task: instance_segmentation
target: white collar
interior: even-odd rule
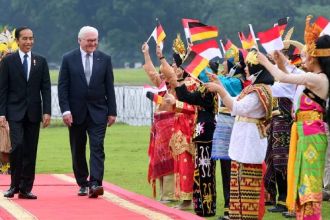
[[[80,50],[82,57],[86,57],[87,52],[85,51],[80,47]],[[93,57],[93,53],[90,53],[90,56]]]
[[[30,57],[31,59],[31,51],[30,51],[26,53],[25,53],[20,50],[18,50],[19,54],[20,57],[24,59],[24,55],[27,54],[29,59]]]

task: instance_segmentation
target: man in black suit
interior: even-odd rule
[[[96,198],[103,193],[102,183],[104,172],[104,162],[105,158],[104,149],[104,139],[107,125],[110,126],[116,121],[116,104],[113,80],[114,81],[111,59],[111,57],[100,51],[96,50],[98,45],[98,31],[94,27],[86,26],[81,28],[78,37],[78,42],[81,47],[64,54],[59,76],[58,89],[59,102],[64,122],[69,127],[69,133],[74,173],[77,183],[80,187],[77,195],[82,196],[87,195],[87,187],[89,187],[89,198]],[[87,136],[88,134],[90,149],[90,175],[89,182],[87,179],[89,175],[86,159],[86,148]]]
[[[19,47],[18,51],[3,58],[0,67],[0,125],[4,123],[8,120],[10,129],[10,136],[12,147],[10,154],[11,178],[11,182],[10,189],[4,193],[4,197],[13,198],[15,193],[19,193],[18,197],[24,199],[38,199],[31,191],[35,177],[35,170],[37,149],[41,120],[44,128],[50,124],[51,104],[51,86],[48,65],[46,59],[41,56],[31,52],[34,41],[33,31],[27,27],[16,28],[15,37]]]

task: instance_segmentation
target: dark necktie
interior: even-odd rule
[[[85,75],[88,86],[89,85],[91,74],[90,61],[89,57],[90,59],[90,54],[88,53],[86,54],[85,63]]]
[[[28,64],[27,59],[28,55],[26,53],[24,56],[23,64],[24,76],[27,81],[28,79]]]

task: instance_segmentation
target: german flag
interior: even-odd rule
[[[227,41],[225,45],[224,46],[225,51],[227,51],[231,49],[236,50],[238,49],[237,46],[232,43],[230,39],[227,39]]]
[[[289,48],[289,58],[291,62],[290,63],[294,65],[299,65],[303,62],[302,61],[300,54],[301,52],[297,47],[291,48],[291,45]]]
[[[242,45],[242,47],[245,51],[246,50],[250,49],[255,46],[254,40],[253,39],[251,34],[250,32],[247,38],[246,38],[243,32],[238,32],[238,35]]]
[[[209,61],[196,53],[197,52],[191,51],[188,56],[181,65],[182,68],[191,75],[196,78],[198,77],[202,70],[204,70],[207,66],[209,62]]]
[[[184,18],[183,20],[182,18],[182,23],[184,30],[186,38],[188,41],[189,42],[191,42],[190,37],[189,25],[187,24],[190,22],[199,22],[199,20],[193,19],[188,19]]]
[[[209,26],[199,22],[190,22],[188,23],[191,39],[192,43],[193,42],[201,40],[209,39],[210,38],[214,38],[218,36],[218,28],[215,26]]]
[[[148,98],[156,104],[161,104],[163,100],[163,97],[162,96],[149,91],[148,91],[146,95],[147,97]]]
[[[152,35],[152,36],[157,44],[158,45],[162,45],[163,42],[166,36],[166,35],[163,28],[160,23],[161,22],[157,22],[157,24],[151,35]]]
[[[282,18],[277,21],[279,22],[274,25],[277,26],[278,26],[280,31],[280,35],[282,36],[288,23],[288,21],[289,17],[284,17],[286,18]]]

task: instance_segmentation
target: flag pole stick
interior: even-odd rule
[[[149,38],[147,39],[146,43],[148,44],[149,40],[151,39],[152,36],[152,34],[149,36]],[[152,32],[153,33],[153,32]]]
[[[153,31],[149,37],[146,42],[148,45],[148,43],[152,36],[154,31]],[[156,21],[157,24],[159,21],[159,19],[158,18],[155,19]],[[157,26],[156,24],[156,28],[157,30]],[[157,45],[157,42],[156,43]]]
[[[249,24],[250,31],[256,46],[259,51],[258,47],[257,40],[257,39],[253,30],[252,24]]]
[[[226,52],[221,38],[220,40],[220,44],[222,49],[223,57],[225,57],[225,52]]]

